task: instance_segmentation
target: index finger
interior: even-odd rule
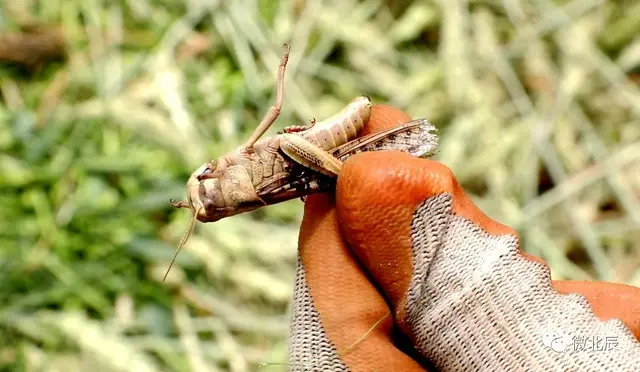
[[[371,111],[371,118],[365,127],[361,136],[365,136],[374,133],[397,126],[412,120],[410,116],[404,112],[392,106],[384,104],[373,105]]]
[[[384,370],[425,371],[422,366],[394,346],[392,337],[393,321],[387,303],[350,252],[341,235],[339,222],[336,216],[334,192],[309,196],[306,201],[304,215],[299,237],[299,263],[297,271],[296,292],[294,296],[294,306],[298,315],[294,315],[291,343],[294,347],[291,356],[293,364],[298,359],[307,360],[316,353],[336,360],[353,370]],[[385,105],[374,105],[363,135],[369,134],[405,123],[411,120],[409,116],[396,108]],[[310,346],[298,344],[303,341]],[[317,319],[312,321],[310,313]],[[340,354],[346,350],[350,351],[345,354]],[[308,327],[313,327],[311,332]]]

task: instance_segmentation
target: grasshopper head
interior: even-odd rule
[[[215,178],[200,179],[203,175],[212,173],[215,168],[215,163],[206,163],[192,173],[187,183],[187,199],[188,205],[192,212],[194,218],[202,222],[212,222],[218,219],[212,219],[213,216],[208,215],[212,210],[212,201],[208,195],[207,189],[210,188],[216,184],[218,180]]]
[[[201,222],[214,222],[230,215],[230,212],[234,210],[233,199],[223,193],[223,185],[228,184],[229,179],[235,183],[236,179],[233,175],[234,166],[229,164],[227,160],[223,158],[217,161],[206,163],[199,168],[192,174],[187,183],[187,187],[188,203],[194,217]]]
[[[216,162],[210,162],[204,164],[194,172],[191,175],[187,183],[187,201],[178,201],[180,202],[171,201],[171,205],[177,208],[189,208],[192,212],[192,217],[190,221],[189,226],[182,239],[178,247],[166,273],[162,281],[165,280],[176,258],[178,253],[182,247],[187,241],[193,231],[196,221],[207,222],[215,221],[225,216],[212,216],[207,212],[212,210],[210,208],[212,201],[207,197],[206,186],[212,187],[211,183],[216,183],[217,179],[213,178],[201,179],[201,175],[212,173],[216,168]]]
[[[192,233],[196,221],[207,222],[214,222],[226,217],[255,209],[265,204],[256,193],[251,176],[246,167],[222,157],[217,161],[206,163],[192,173],[187,183],[187,201],[177,202],[172,202],[173,207],[188,208],[193,212],[189,227],[176,251],[176,255]]]

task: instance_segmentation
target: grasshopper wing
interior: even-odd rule
[[[434,133],[436,128],[425,119],[418,119],[410,122],[356,139],[334,149],[329,153],[343,162],[356,153],[370,151],[398,150],[420,158],[433,156],[437,152],[438,136]],[[256,187],[258,195],[268,204],[273,204],[319,192],[325,192],[335,186],[335,178],[329,177],[294,163],[292,163],[288,171],[282,172],[269,179]]]

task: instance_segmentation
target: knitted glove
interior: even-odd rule
[[[339,177],[335,194],[321,194],[308,197],[299,238],[299,254],[290,333],[290,369],[296,371],[416,371],[431,370],[454,371],[474,370],[581,371],[640,371],[640,289],[624,285],[583,282],[551,282],[548,267],[543,260],[521,253],[515,231],[487,217],[471,202],[447,167],[435,161],[420,159],[395,151],[360,153],[347,160]],[[389,106],[374,106],[365,135],[411,120],[405,114]]]

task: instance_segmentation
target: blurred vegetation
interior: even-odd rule
[[[607,280],[640,286],[640,5],[630,1],[508,1],[260,0],[91,0],[4,0],[0,13],[0,371],[255,371],[260,363],[286,363],[287,308],[292,288],[302,202],[292,201],[208,225],[199,224],[164,284],[160,281],[190,216],[187,211],[169,208],[169,198],[184,199],[186,179],[196,167],[240,145],[272,104],[276,69],[285,41],[293,47],[287,75],[284,110],[273,131],[333,114],[357,95],[368,94],[377,103],[392,103],[415,117],[427,117],[439,128],[441,149],[437,158],[450,167],[484,213],[520,231],[524,250],[547,259],[555,279]],[[284,366],[267,366],[263,370],[283,370]]]

